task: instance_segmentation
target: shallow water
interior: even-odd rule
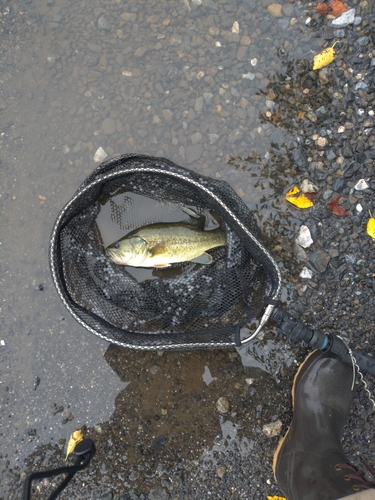
[[[282,17],[274,17],[267,12],[268,1],[150,1],[146,2],[111,0],[61,0],[1,3],[2,54],[0,99],[1,121],[0,209],[1,251],[0,261],[1,299],[1,436],[0,471],[4,478],[0,490],[0,498],[17,498],[27,457],[39,467],[50,465],[44,450],[60,449],[71,432],[85,424],[90,428],[107,421],[105,437],[114,441],[119,431],[110,416],[127,412],[125,384],[103,357],[109,345],[85,330],[68,315],[53,286],[48,265],[49,233],[60,210],[95,166],[94,155],[101,146],[109,157],[132,152],[166,157],[180,165],[209,176],[227,181],[256,215],[269,249],[275,253],[284,277],[297,275],[298,264],[293,257],[293,239],[304,216],[287,204],[283,196],[298,175],[293,158],[300,133],[311,125],[307,117],[311,109],[309,93],[302,90],[311,88],[306,64],[321,47],[314,29],[305,25],[307,7],[300,3],[284,4]],[[282,341],[266,341],[259,341],[254,365],[275,374],[292,361],[294,351]],[[200,379],[206,365],[204,351],[201,360],[191,356],[184,357],[185,379],[172,378],[170,393],[180,387],[182,400],[185,381],[192,387],[198,363]],[[196,433],[190,457],[199,458],[203,442],[218,433],[218,421],[204,414],[205,430]],[[136,373],[145,373],[146,358],[131,352],[135,365],[129,387],[135,384]],[[252,365],[253,354],[246,348],[240,353],[246,366]],[[126,352],[122,350],[114,362],[116,368],[126,365]],[[296,85],[286,95],[281,84],[288,77]],[[136,392],[140,406],[146,382],[142,378]],[[314,107],[331,99],[322,92],[314,102]],[[117,236],[111,231],[103,236],[104,244]],[[282,300],[289,301],[287,280]],[[125,483],[111,475],[115,487]],[[225,372],[220,380],[224,392]],[[143,416],[133,419],[141,425]],[[157,457],[151,468],[164,458]],[[194,412],[200,412],[198,400]],[[234,22],[240,23],[237,34]],[[39,457],[31,454],[40,449]]]

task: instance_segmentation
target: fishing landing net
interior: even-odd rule
[[[101,164],[82,184],[74,196],[61,211],[54,225],[50,243],[50,263],[53,280],[59,295],[66,307],[77,321],[92,333],[112,343],[135,349],[183,349],[216,348],[240,345],[254,336],[243,339],[243,328],[258,317],[258,331],[270,315],[279,297],[281,279],[276,263],[261,242],[261,233],[250,210],[226,182],[209,178],[180,167],[165,159],[130,154],[114,158]],[[188,207],[208,220],[225,228],[228,244],[208,251],[214,261],[207,265],[188,262],[174,264],[164,269],[141,269],[115,264],[105,255],[105,247],[136,228],[153,223],[164,223],[188,218],[180,207]]]

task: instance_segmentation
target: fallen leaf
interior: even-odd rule
[[[267,500],[288,500],[285,497],[275,496],[267,496]]]
[[[330,14],[336,17],[349,10],[350,9],[346,7],[341,0],[331,0],[328,2],[329,10],[329,14]]]
[[[318,2],[315,6],[319,13],[323,15],[327,15],[329,12],[329,8],[328,4],[322,2]]]
[[[375,218],[373,217],[372,216],[370,212],[370,219],[368,220],[366,229],[367,233],[371,238],[375,239]]]
[[[340,216],[344,216],[349,215],[344,206],[338,205],[338,203],[341,198],[341,196],[339,195],[330,201],[327,205],[327,206],[335,215]]]
[[[337,40],[333,45],[332,47],[329,47],[323,50],[314,56],[314,59],[313,70],[317,70],[322,68],[334,61],[335,52],[334,47],[337,42],[338,44]]]
[[[343,3],[341,0],[330,0],[328,3],[318,2],[315,6],[319,13],[325,16],[326,15],[330,14],[336,17],[349,10]]]
[[[297,185],[292,188],[286,194],[287,201],[299,208],[308,208],[313,206],[316,193],[301,193],[301,192]]]
[[[71,435],[69,439],[67,447],[66,459],[67,461],[68,456],[73,452],[76,446],[79,442],[83,440],[83,433],[82,428],[78,430],[74,431]]]

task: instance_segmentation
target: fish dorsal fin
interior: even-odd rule
[[[211,264],[213,261],[212,256],[205,252],[204,253],[197,257],[193,259],[191,259],[191,262],[202,264]]]

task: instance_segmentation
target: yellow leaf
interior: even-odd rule
[[[67,461],[68,456],[74,451],[75,447],[79,442],[83,440],[83,433],[82,428],[78,430],[74,431],[71,435],[69,439],[67,447],[66,459]]]
[[[285,497],[275,496],[267,496],[267,500],[288,500]]]
[[[297,187],[299,186],[295,186],[286,193],[286,197],[287,201],[296,206],[299,208],[308,208],[313,206],[314,202],[310,199],[308,195],[312,193],[301,193],[299,188]]]
[[[317,70],[322,68],[326,66],[331,63],[334,59],[335,53],[334,47],[337,42],[338,44],[337,40],[333,45],[332,47],[329,47],[323,50],[314,56],[314,61],[313,70]]]
[[[374,217],[370,217],[370,219],[368,220],[366,229],[367,233],[371,238],[375,239],[375,219]]]

